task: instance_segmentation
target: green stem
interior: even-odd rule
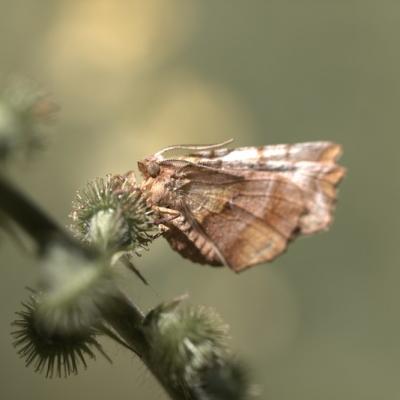
[[[49,246],[56,241],[69,245],[72,251],[79,251],[91,258],[97,256],[94,252],[78,242],[55,222],[43,211],[2,175],[0,173],[0,210],[23,229],[37,244],[40,257]],[[164,388],[173,400],[187,400],[183,388],[172,387],[161,375],[158,368],[149,358],[150,350],[148,342],[141,328],[144,316],[140,309],[121,293],[122,296],[114,297],[109,307],[103,311],[103,317],[107,322],[129,346],[133,348],[147,367]]]
[[[103,317],[108,322],[127,344],[133,348],[144,363],[172,399],[177,400],[189,400],[183,386],[173,386],[170,381],[166,380],[164,376],[161,375],[159,366],[154,363],[150,356],[151,349],[148,341],[145,336],[141,327],[144,319],[144,315],[136,305],[123,295],[121,293],[121,297],[114,297],[114,303],[108,309],[103,311]]]
[[[43,211],[26,196],[20,191],[6,178],[0,174],[0,208],[8,217],[19,225],[36,243],[40,251],[44,251],[48,245],[52,240],[57,239],[70,244],[76,246],[75,241]]]

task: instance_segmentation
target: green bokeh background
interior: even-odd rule
[[[133,299],[144,309],[188,291],[193,303],[213,305],[231,326],[232,345],[249,364],[254,382],[261,388],[260,399],[287,400],[345,400],[400,399],[400,317],[398,312],[400,272],[398,245],[400,85],[400,2],[388,0],[246,0],[170,0],[0,1],[0,81],[14,74],[28,75],[46,88],[61,107],[56,123],[50,130],[47,152],[12,171],[13,179],[63,224],[67,224],[70,204],[76,190],[94,177],[136,168],[136,161],[168,145],[187,142],[214,143],[234,136],[236,145],[255,145],[328,139],[344,144],[343,162],[349,172],[341,187],[335,222],[329,232],[294,242],[288,252],[271,264],[259,266],[238,276],[227,270],[199,267],[179,257],[161,238],[137,263],[152,285],[150,290],[125,271],[121,282]],[[100,359],[79,375],[66,380],[48,380],[24,367],[11,345],[10,323],[28,293],[23,288],[36,282],[36,263],[7,239],[2,239],[0,293],[0,399],[165,399],[165,395],[134,356],[110,342],[103,343],[114,362],[113,366]]]

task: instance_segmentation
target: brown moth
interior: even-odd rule
[[[336,198],[336,186],[345,174],[345,169],[335,163],[341,152],[341,145],[325,141],[238,148],[230,149],[224,147],[232,140],[220,144],[203,146],[180,145],[168,147],[137,163],[144,178],[141,188],[151,206],[159,215],[165,237],[173,249],[192,261],[216,266],[225,265],[238,272],[256,264],[272,260],[286,249],[288,242],[300,234],[308,235],[327,228],[331,221]],[[192,150],[191,154],[167,158],[166,153],[177,149]]]

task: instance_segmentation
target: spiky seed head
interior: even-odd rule
[[[14,338],[14,344],[20,357],[24,359],[26,367],[33,366],[35,372],[44,373],[46,377],[50,378],[55,377],[66,377],[69,375],[78,373],[79,368],[87,368],[87,358],[95,359],[95,352],[97,351],[110,361],[110,360],[96,339],[97,332],[95,328],[88,328],[78,332],[50,333],[41,324],[42,320],[37,318],[37,308],[40,301],[37,296],[32,296],[28,302],[23,304],[23,310],[16,313],[18,317],[12,324],[16,329],[11,333]]]
[[[102,308],[106,307],[111,298],[119,293],[113,278],[113,272],[106,260],[101,257],[90,256],[84,252],[79,252],[63,244],[56,243],[49,248],[42,258],[39,285],[41,292],[41,300],[37,307],[36,315],[49,333],[78,332],[94,325],[101,319]]]
[[[207,307],[191,306],[180,308],[182,297],[169,302],[163,303],[152,310],[147,314],[143,322],[143,331],[150,344],[150,361],[158,368],[160,376],[171,384],[177,386],[182,386],[197,400],[221,400],[225,399],[242,400],[247,398],[249,389],[246,368],[232,356],[228,344],[228,327],[213,309]]]
[[[121,251],[134,253],[144,248],[155,238],[156,228],[152,218],[152,211],[148,206],[137,184],[133,171],[123,175],[109,175],[104,178],[99,178],[88,184],[85,190],[79,191],[73,204],[73,209],[70,215],[72,219],[71,229],[80,239],[92,244],[103,250],[114,252]]]
[[[27,79],[15,78],[8,82],[0,95],[0,162],[5,161],[19,154],[30,154],[35,150],[43,146],[43,134],[41,130],[42,124],[50,121],[55,112],[59,109],[53,102],[49,100],[49,96],[41,90],[32,82]]]

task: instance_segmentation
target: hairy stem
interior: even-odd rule
[[[39,251],[44,251],[50,242],[55,239],[71,244],[76,241],[71,237],[42,210],[36,205],[24,194],[15,187],[4,175],[0,174],[0,208],[6,216],[15,222],[35,241],[38,246]]]
[[[15,222],[36,242],[39,251],[38,256],[42,255],[51,244],[57,241],[69,245],[72,251],[79,251],[92,258],[96,254],[78,242],[62,228],[49,216],[20,191],[0,173],[0,210],[9,218]],[[160,375],[158,367],[149,359],[149,344],[141,328],[144,315],[139,308],[122,294],[113,298],[111,304],[102,311],[103,318],[118,334],[134,350],[173,400],[183,400],[187,399],[184,388],[172,386]]]
[[[179,387],[174,386],[162,376],[159,366],[154,363],[149,357],[150,351],[149,343],[141,328],[144,317],[144,315],[136,305],[123,295],[113,298],[114,303],[109,310],[103,310],[103,318],[108,322],[128,345],[132,347],[136,353],[158,381],[171,398],[175,400],[188,400],[185,388],[181,386]]]

